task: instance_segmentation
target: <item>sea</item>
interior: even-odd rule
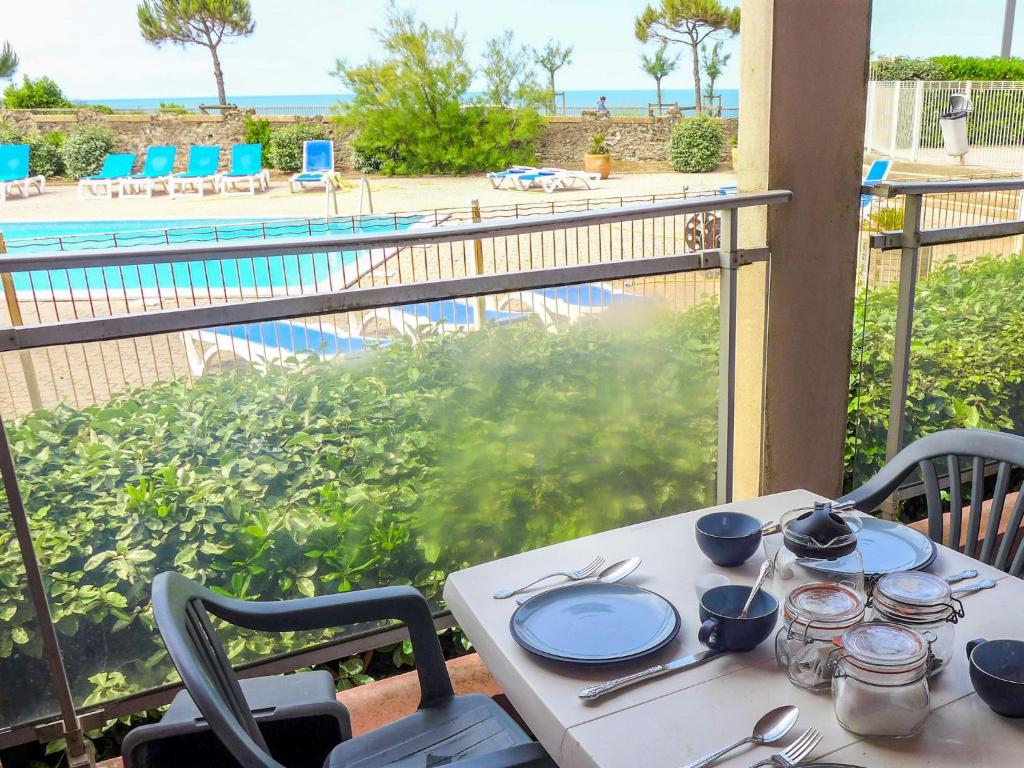
[[[600,96],[606,96],[608,107],[642,107],[656,102],[656,93],[653,88],[624,90],[570,90],[565,92],[564,105],[569,108],[590,108],[596,106]],[[261,108],[288,106],[321,107],[325,112],[337,103],[349,100],[351,95],[342,93],[322,94],[292,94],[243,96],[229,95],[228,101],[240,107]],[[159,97],[106,99],[83,99],[79,102],[86,104],[102,104],[118,109],[157,109],[163,103],[174,103],[193,110],[201,104],[217,104],[216,95],[197,97],[171,96]],[[666,104],[678,103],[682,107],[692,107],[694,103],[694,93],[691,89],[662,89],[662,102]],[[723,110],[732,110],[739,107],[739,89],[720,89]],[[469,93],[470,99],[474,98],[477,94]],[[559,107],[563,103],[559,97]]]

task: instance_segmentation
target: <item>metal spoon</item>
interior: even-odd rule
[[[995,587],[997,583],[994,579],[983,579],[981,580],[957,589],[952,590],[952,597],[959,597],[983,590]]]
[[[766,559],[762,564],[758,577],[752,588],[749,596],[737,618],[741,619],[746,618],[753,601],[757,593],[769,574],[772,568],[772,562]]]
[[[637,557],[632,557],[615,563],[605,568],[596,575],[591,582],[608,583],[614,583],[620,581],[637,569],[642,562],[641,558]],[[518,599],[517,603],[521,605],[533,597],[538,595],[534,595],[529,597]],[[553,589],[558,589],[562,587],[556,587]]]
[[[706,755],[688,764],[683,768],[704,768],[738,747],[748,743],[759,745],[769,744],[777,741],[784,737],[795,725],[799,716],[799,709],[793,705],[787,705],[772,710],[764,715],[755,725],[751,735],[715,753]]]
[[[979,573],[974,569],[968,569],[948,576],[944,579],[947,583],[952,584],[969,579],[977,577]]]

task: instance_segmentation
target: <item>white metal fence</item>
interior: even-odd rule
[[[964,160],[966,164],[1013,170],[1024,168],[1024,82],[916,81],[873,81],[869,83],[865,137],[866,150],[900,159],[925,163],[956,164],[960,161],[945,152],[938,117],[949,109],[949,96],[963,92],[971,98],[974,108],[968,119],[968,134],[970,149]]]

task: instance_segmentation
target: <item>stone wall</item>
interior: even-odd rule
[[[33,114],[21,111],[0,111],[0,121],[11,122],[23,131],[37,130],[44,133],[71,130],[76,124],[95,123],[111,129],[118,139],[117,151],[132,152],[142,156],[149,145],[173,144],[179,147],[177,169],[184,170],[190,144],[219,144],[226,149],[244,140],[246,111],[237,111],[219,115],[127,114],[107,115],[91,110],[82,110],[74,114]],[[544,165],[579,167],[595,134],[604,134],[614,159],[642,164],[664,164],[667,144],[672,128],[682,118],[676,114],[659,117],[616,117],[600,116],[595,112],[586,112],[580,117],[552,117],[547,119],[538,141],[538,161]],[[269,116],[272,127],[308,120],[323,124],[335,141],[336,163],[340,171],[352,170],[351,131],[340,128],[328,118],[300,118],[281,116]],[[722,154],[722,162],[729,162],[730,138],[736,134],[737,119],[721,119],[721,123],[727,139]]]
[[[550,117],[538,141],[538,159],[542,164],[559,166],[580,164],[588,151],[594,135],[602,133],[614,159],[642,163],[664,163],[666,159],[666,148],[673,126],[683,118],[677,115],[667,115],[663,117],[622,117],[600,116],[595,112],[586,112],[580,117]],[[722,162],[730,162],[731,138],[736,135],[738,121],[734,119],[721,119],[720,123],[726,138],[722,153]]]

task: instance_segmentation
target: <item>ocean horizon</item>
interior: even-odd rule
[[[606,96],[608,107],[643,107],[656,101],[656,89],[569,90],[565,92],[565,106],[575,108],[595,107],[600,96]],[[328,107],[351,99],[351,94],[336,93],[329,94],[247,95],[229,96],[227,101],[240,107],[276,107],[285,106]],[[92,105],[101,104],[120,109],[157,109],[163,103],[173,103],[192,109],[202,104],[217,104],[216,95],[196,97],[172,96],[158,97],[106,99],[78,99],[79,103]],[[662,89],[662,102],[666,104],[678,103],[682,107],[692,107],[694,103],[693,89]],[[734,109],[739,105],[739,89],[720,89],[715,94],[721,94],[723,108]],[[469,97],[474,98],[480,94],[471,92]]]

